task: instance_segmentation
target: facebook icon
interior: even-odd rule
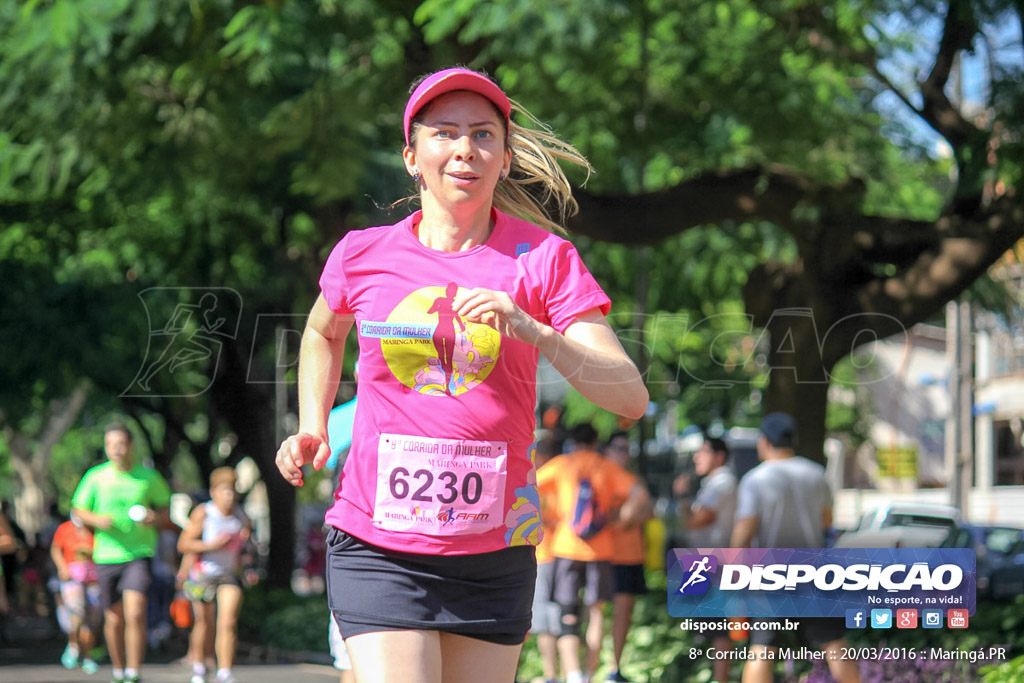
[[[866,611],[862,609],[846,609],[846,627],[860,629],[866,628]]]

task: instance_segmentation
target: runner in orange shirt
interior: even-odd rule
[[[541,495],[551,495],[559,516],[551,546],[555,556],[554,599],[561,607],[561,634],[557,642],[567,683],[580,683],[590,679],[597,667],[603,635],[603,605],[612,599],[614,590],[611,563],[614,553],[612,531],[607,525],[584,541],[573,528],[582,479],[589,481],[598,509],[597,517],[603,517],[611,524],[637,524],[651,505],[649,494],[636,477],[603,457],[596,449],[597,435],[592,426],[583,423],[571,431],[577,450],[553,459],[538,471],[537,477]],[[582,671],[579,656],[579,635],[582,604],[588,608],[586,674]],[[584,592],[581,606],[580,590]],[[621,500],[621,507],[614,507]]]
[[[638,520],[628,523],[621,521],[611,526],[614,551],[612,562],[614,585],[613,618],[612,625],[614,668],[607,680],[613,682],[629,681],[620,671],[620,662],[632,620],[633,609],[638,596],[647,593],[644,571],[645,550],[644,546],[643,523],[653,516],[653,507],[649,504],[638,516]],[[630,443],[628,435],[623,432],[616,432],[609,438],[605,451],[606,459],[627,470],[630,463]]]
[[[558,519],[558,513],[551,495],[545,495],[543,490],[540,494],[541,521],[543,528],[542,541],[536,546],[537,578],[532,614],[531,633],[536,637],[538,650],[541,656],[543,674],[546,683],[556,683],[558,679],[558,662],[557,639],[560,633],[561,610],[558,604],[553,601],[554,557],[552,546],[554,535],[554,529]],[[539,469],[558,454],[559,447],[553,437],[538,438],[534,465]]]
[[[73,513],[70,521],[63,522],[55,532],[50,551],[60,582],[61,599],[69,617],[68,643],[61,657],[61,664],[68,669],[75,669],[80,665],[85,674],[96,674],[99,665],[88,656],[95,644],[95,635],[102,622],[102,614],[96,568],[92,560],[94,535]]]

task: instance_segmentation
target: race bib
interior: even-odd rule
[[[457,535],[481,533],[503,524],[505,487],[507,475],[507,442],[429,438],[381,433],[379,441],[376,498],[373,520],[374,526],[389,531],[412,532],[433,535]]]

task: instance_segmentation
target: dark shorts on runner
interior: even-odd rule
[[[127,590],[135,591],[143,594],[147,594],[151,581],[151,566],[152,558],[147,557],[133,560],[125,563],[107,564],[96,564],[97,581],[100,591],[101,605],[104,610],[108,610],[122,599],[122,593]]]
[[[756,630],[751,628],[749,632],[749,645],[775,646],[779,642],[795,633],[796,637],[809,647],[819,648],[825,644],[843,638],[846,632],[845,618],[801,618],[795,632],[783,630]],[[778,621],[773,619],[760,619],[766,621]]]
[[[613,564],[614,586],[614,592],[617,594],[623,594],[642,595],[647,593],[647,588],[645,580],[644,568],[643,564],[627,565],[621,565]]]
[[[531,546],[518,546],[475,555],[434,555],[398,552],[372,545],[333,527],[327,537],[327,584],[329,605],[344,639],[365,633],[396,630],[429,630],[449,632],[503,645],[522,644],[531,625],[531,608],[535,592],[536,574],[535,549]]]
[[[610,601],[614,596],[614,578],[610,562],[604,561],[587,562],[562,558],[555,559],[553,600],[566,609],[572,609],[578,606],[580,599],[579,592],[583,589],[583,603],[588,606],[603,601]]]

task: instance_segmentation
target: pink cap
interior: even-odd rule
[[[500,87],[488,78],[479,73],[465,68],[457,67],[440,71],[430,75],[419,84],[407,102],[404,114],[404,130],[406,144],[409,144],[411,121],[426,105],[439,96],[454,91],[463,90],[477,93],[492,102],[503,113],[507,125],[511,111],[511,103]]]

